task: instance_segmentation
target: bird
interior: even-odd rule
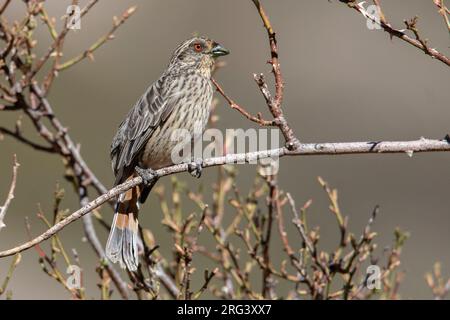
[[[106,246],[106,257],[113,263],[119,262],[121,267],[130,271],[136,271],[139,265],[138,248],[139,239],[138,214],[139,208],[145,201],[158,179],[154,174],[155,170],[174,164],[171,155],[173,149],[180,142],[170,138],[176,129],[187,130],[194,139],[199,139],[197,131],[204,132],[208,120],[214,92],[212,80],[212,74],[216,66],[217,58],[229,54],[229,50],[207,37],[195,36],[181,43],[174,51],[166,69],[162,74],[145,92],[134,105],[121,123],[112,141],[110,153],[112,168],[115,176],[114,187],[138,176],[142,177],[143,183],[124,192],[117,198],[113,220]],[[191,173],[198,178],[201,174],[201,161],[195,160],[189,167]]]

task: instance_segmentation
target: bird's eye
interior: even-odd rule
[[[201,44],[199,43],[195,43],[194,46],[194,50],[197,52],[201,52],[203,48]]]

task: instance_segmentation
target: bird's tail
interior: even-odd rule
[[[141,193],[141,186],[136,186],[119,196],[116,206],[113,222],[109,235],[106,247],[106,255],[109,260],[114,263],[119,262],[121,267],[134,272],[137,268],[139,263],[138,252],[138,243],[139,239],[138,232],[138,220],[139,200]]]

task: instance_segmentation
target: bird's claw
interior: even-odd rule
[[[151,185],[158,176],[155,171],[149,168],[150,169],[144,169],[140,167],[136,166],[135,169],[136,173],[142,178],[144,184],[147,186]]]
[[[196,178],[200,178],[202,173],[203,165],[203,160],[201,159],[196,159],[195,161],[188,163],[188,171],[192,176]]]

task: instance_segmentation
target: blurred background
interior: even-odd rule
[[[443,138],[450,130],[450,73],[448,67],[379,30],[369,30],[363,17],[337,1],[289,0],[280,1],[266,0],[264,4],[278,35],[281,65],[285,79],[284,111],[302,142],[412,140],[420,137]],[[265,103],[254,82],[252,73],[264,72],[269,80],[268,47],[266,33],[251,1],[189,0],[110,0],[100,2],[82,21],[81,30],[69,34],[65,45],[64,60],[81,52],[110,29],[113,15],[120,16],[130,5],[138,5],[138,10],[116,34],[116,38],[94,53],[95,62],[86,61],[59,76],[49,98],[60,120],[69,128],[72,138],[79,142],[84,159],[105,185],[111,186],[113,179],[109,157],[109,146],[118,125],[141,94],[165,69],[172,51],[179,43],[195,33],[209,36],[232,51],[225,59],[227,65],[217,73],[216,77],[228,94],[253,114],[260,111],[268,117]],[[350,219],[350,230],[359,234],[377,203],[382,208],[373,229],[379,233],[380,250],[392,242],[394,229],[398,226],[412,235],[404,248],[401,269],[407,273],[400,291],[403,298],[430,298],[431,294],[423,278],[437,260],[442,262],[444,275],[450,276],[450,153],[430,153],[413,155],[356,155],[282,158],[279,178],[281,188],[292,193],[299,205],[312,198],[314,202],[309,214],[310,224],[320,226],[323,247],[336,243],[338,234],[334,218],[328,211],[327,198],[317,181],[317,176],[321,176],[339,190],[341,209]],[[12,158],[15,153],[21,164],[15,198],[6,216],[7,227],[0,231],[1,250],[9,248],[27,240],[24,218],[29,216],[33,234],[37,235],[46,228],[36,217],[39,204],[50,216],[56,183],[67,189],[62,207],[74,212],[80,206],[70,186],[63,179],[64,168],[59,157],[40,153],[6,137],[0,144],[0,202],[3,202],[10,184]],[[436,48],[449,55],[450,37],[432,0],[397,0],[381,2],[388,19],[396,28],[404,28],[403,20],[418,15],[420,33]],[[61,286],[43,273],[35,250],[27,250],[9,286],[14,298],[67,299],[68,295]],[[97,280],[94,268],[97,260],[88,243],[84,242],[81,221],[77,221],[59,233],[67,248],[77,247],[85,273],[88,290],[95,290]],[[154,194],[145,205],[140,220],[155,233],[163,252],[171,250],[160,222],[162,215]],[[220,128],[248,128],[254,125],[232,110],[221,98],[218,110]],[[47,8],[60,26],[69,1],[48,0]],[[243,191],[250,186],[255,174],[255,166],[241,166],[238,183]],[[200,181],[185,175],[179,176],[197,189],[199,184],[210,185],[216,175],[215,169],[207,169]],[[43,55],[50,42],[46,28],[42,26],[37,33],[39,52]],[[15,1],[4,15],[9,20],[22,16],[25,6],[19,1]],[[12,128],[18,117],[17,113],[1,113],[0,125]],[[0,259],[0,280],[5,277],[11,258]],[[40,141],[25,118],[24,130],[36,141]],[[108,222],[113,216],[107,207],[103,212]],[[105,241],[107,233],[99,228],[99,236]]]

